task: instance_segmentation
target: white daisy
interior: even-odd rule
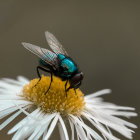
[[[35,79],[31,81],[31,82],[25,78],[20,75],[16,80],[8,79],[4,79],[0,80],[0,120],[10,114],[13,114],[0,125],[0,131],[23,112],[27,116],[7,132],[10,134],[15,133],[12,139],[15,140],[19,140],[28,138],[28,140],[38,140],[40,137],[44,140],[48,140],[57,124],[60,132],[61,140],[67,140],[71,139],[73,140],[77,139],[86,140],[120,140],[112,134],[111,129],[116,131],[129,139],[132,139],[132,133],[135,132],[129,128],[137,128],[135,125],[120,118],[117,116],[129,118],[138,115],[132,111],[136,109],[129,107],[118,106],[111,103],[104,102],[100,96],[111,92],[108,88],[86,96],[78,89],[76,91],[77,95],[73,89],[69,90],[66,98],[65,87],[64,89],[65,82],[55,77],[53,79],[52,85],[49,91],[45,96],[44,92],[48,89],[50,81],[50,77],[43,76],[40,82],[36,85],[39,79]],[[93,126],[93,128],[88,126],[85,122],[87,119]],[[67,130],[70,124],[71,131],[69,134]]]

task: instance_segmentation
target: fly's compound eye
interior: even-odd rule
[[[84,77],[84,73],[82,72],[80,73],[81,79],[82,81]]]

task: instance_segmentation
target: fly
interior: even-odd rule
[[[48,89],[45,94],[48,92],[51,86],[51,84],[53,81],[53,75],[58,77],[62,79],[62,81],[66,81],[65,86],[65,91],[67,92],[68,90],[73,88],[75,91],[76,93],[76,89],[80,86],[83,79],[83,72],[81,72],[78,68],[77,64],[70,58],[68,54],[59,42],[55,37],[54,35],[47,31],[48,32],[45,32],[46,39],[50,47],[53,51],[53,52],[47,49],[38,47],[38,46],[30,44],[31,43],[25,43],[23,42],[22,44],[26,49],[30,51],[36,55],[40,58],[39,63],[39,64],[36,69],[37,69],[37,73],[40,79],[39,82],[41,79],[40,69],[41,71],[47,72],[51,74],[51,81]],[[70,85],[67,89],[67,84],[69,80]]]

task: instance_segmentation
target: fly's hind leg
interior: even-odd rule
[[[37,66],[36,68],[37,74],[39,78],[39,79],[35,85],[32,87],[36,87],[39,82],[40,82],[41,78],[40,71],[39,73],[40,66]]]
[[[47,70],[44,68],[40,66],[37,66],[36,68],[37,74],[39,78],[39,79],[35,85],[34,87],[38,85],[37,84],[40,82],[41,78],[41,75],[39,70],[41,70],[47,72],[48,72],[48,70]],[[51,71],[49,71],[49,72],[50,72]]]
[[[46,94],[49,90],[51,86],[51,84],[53,80],[52,75],[52,71],[44,68],[45,67],[37,66],[37,74],[39,78],[38,82],[36,83],[34,87],[40,82],[41,78],[41,76],[39,70],[41,70],[45,72],[51,73],[51,82],[48,89],[45,93]]]
[[[37,84],[40,82],[41,78],[41,75],[39,71],[39,69],[43,68],[39,66],[36,67],[37,74],[39,78],[39,79],[35,85],[34,87],[38,85]]]

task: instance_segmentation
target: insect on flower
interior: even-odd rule
[[[104,102],[101,95],[112,93],[110,89],[105,89],[89,95],[84,95],[82,91],[78,88],[80,85],[83,78],[83,73],[79,71],[77,66],[73,60],[68,56],[66,52],[51,33],[45,32],[48,43],[54,52],[32,45],[28,43],[23,43],[24,47],[40,57],[40,66],[37,67],[37,72],[40,78],[33,79],[31,81],[24,77],[20,76],[17,77],[17,80],[6,78],[0,79],[0,119],[7,117],[0,125],[0,131],[4,128],[22,113],[24,113],[26,116],[9,130],[8,134],[16,133],[12,136],[12,140],[37,140],[41,139],[44,140],[48,140],[53,132],[57,125],[59,130],[61,140],[94,140],[121,140],[113,134],[111,130],[114,130],[129,139],[132,139],[132,133],[134,133],[133,129],[138,127],[136,125],[125,120],[124,121],[124,117],[130,118],[138,115],[134,112],[135,108],[130,107],[118,106],[112,103]],[[41,78],[39,71],[40,69],[50,73],[52,76],[42,76]],[[88,126],[86,123],[87,120],[92,126]],[[72,88],[76,89],[76,95],[74,90],[68,90]],[[66,93],[68,93],[67,98],[65,98]]]
[[[48,32],[45,32],[46,39],[50,47],[53,51],[53,52],[47,49],[41,48],[37,46],[27,43],[22,43],[24,47],[36,55],[40,58],[39,63],[41,65],[37,66],[37,73],[39,77],[40,78],[38,82],[41,80],[41,76],[39,70],[41,70],[47,72],[51,74],[51,81],[48,89],[45,94],[48,92],[51,86],[51,84],[53,81],[53,75],[54,75],[62,79],[62,81],[66,81],[65,86],[65,88],[66,94],[68,90],[72,88],[76,91],[76,89],[80,86],[83,79],[83,72],[79,71],[79,70],[75,62],[70,58],[65,50],[59,42],[55,37],[55,36],[47,31]],[[67,85],[68,81],[70,82],[70,85],[67,89]]]

